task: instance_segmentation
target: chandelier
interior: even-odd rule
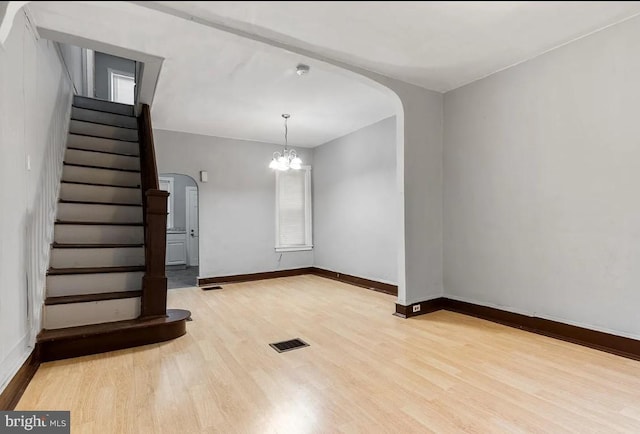
[[[290,114],[281,114],[284,119],[285,135],[284,133],[285,141],[284,150],[281,152],[274,152],[272,161],[270,162],[269,167],[276,170],[285,171],[292,169],[297,170],[301,169],[302,161],[297,155],[295,150],[291,149],[288,149],[288,131],[287,122],[290,117]]]

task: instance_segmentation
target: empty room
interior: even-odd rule
[[[0,267],[0,433],[385,433],[640,432],[640,200],[640,2],[341,2],[301,1],[279,2],[0,2]]]

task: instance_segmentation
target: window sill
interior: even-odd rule
[[[313,249],[313,246],[294,246],[290,247],[276,247],[275,250],[277,253],[282,252],[288,252],[305,251],[309,251]]]

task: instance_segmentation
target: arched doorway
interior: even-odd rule
[[[196,181],[190,176],[177,173],[162,173],[159,177],[161,190],[169,191],[167,227],[166,271],[169,289],[196,286],[199,269],[199,207],[198,186]]]

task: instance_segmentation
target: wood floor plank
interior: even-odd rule
[[[395,297],[311,275],[225,285],[218,292],[187,288],[169,291],[169,305],[191,310],[193,321],[188,323],[188,333],[178,340],[115,352],[42,364],[16,409],[71,410],[72,432],[86,433],[303,433],[320,432],[368,433],[615,432],[640,432],[640,363],[620,357],[451,312],[441,311],[407,320],[393,316]],[[285,353],[278,354],[267,344],[299,337],[311,346]]]

